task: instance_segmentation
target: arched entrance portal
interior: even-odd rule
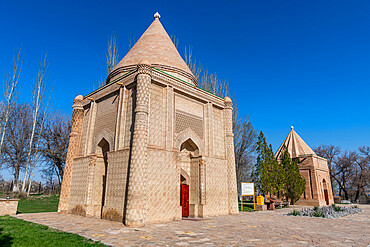
[[[179,157],[180,165],[180,204],[182,208],[182,217],[199,217],[203,216],[199,213],[200,195],[200,169],[199,162],[200,158],[198,146],[189,138],[181,144]]]
[[[326,205],[329,205],[329,196],[328,191],[327,184],[324,178],[322,184],[323,185],[324,195],[326,203]]]
[[[101,202],[101,218],[103,214],[103,209],[105,201],[107,176],[108,166],[108,156],[107,154],[109,150],[109,144],[105,138],[104,138],[98,143],[98,147],[96,151],[98,155],[102,155],[99,157],[102,158],[104,163],[104,168],[102,174],[103,174],[102,177],[101,191],[102,195]]]

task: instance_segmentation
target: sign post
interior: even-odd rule
[[[253,201],[254,209],[255,211],[255,196],[254,183],[241,182],[241,211],[243,211],[243,196],[253,196]]]

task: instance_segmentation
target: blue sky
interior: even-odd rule
[[[55,110],[71,114],[72,101],[76,95],[89,93],[101,78],[106,79],[105,52],[109,36],[115,31],[118,38],[119,53],[121,58],[126,54],[130,39],[137,40],[153,20],[153,15],[157,10],[161,15],[161,21],[169,34],[179,38],[179,50],[182,54],[185,46],[191,46],[195,57],[209,71],[229,80],[231,93],[237,100],[240,113],[249,117],[256,128],[263,131],[276,151],[290,130],[291,125],[311,147],[323,144],[333,144],[352,150],[362,145],[370,145],[370,66],[370,1],[364,1],[201,1],[31,1],[0,1],[0,76],[3,77],[10,68],[13,54],[22,45],[23,69],[20,80],[21,89],[20,100],[29,100],[32,81],[36,76],[38,64],[42,56],[47,53],[49,62],[48,77],[49,85],[54,85],[52,105]]]

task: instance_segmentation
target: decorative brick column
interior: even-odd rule
[[[76,156],[81,155],[81,135],[82,127],[83,123],[84,111],[82,104],[83,100],[83,95],[78,95],[74,100],[73,110],[72,117],[72,124],[67,155],[65,165],[62,184],[59,204],[58,208],[58,212],[68,212],[68,207],[70,192],[71,174],[72,170],[73,160]]]
[[[236,172],[235,164],[234,143],[233,127],[232,120],[232,102],[229,97],[225,97],[224,103],[225,103],[224,115],[225,119],[226,131],[226,150],[227,168],[228,190],[228,194],[229,214],[238,214],[239,210],[238,209],[238,197],[237,193]]]
[[[151,67],[148,61],[141,61],[138,65],[136,95],[136,100],[135,117],[134,130],[132,142],[132,146],[131,161],[129,171],[128,189],[125,222],[125,226],[136,227],[145,225],[146,203],[146,179],[147,174],[146,170],[147,160],[148,130],[148,118],[150,93],[151,77]]]

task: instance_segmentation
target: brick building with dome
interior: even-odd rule
[[[104,86],[85,96],[78,95],[74,100],[72,119],[72,128],[61,192],[58,212],[71,213],[123,222],[127,226],[135,227],[158,222],[165,222],[186,217],[205,217],[238,213],[238,205],[232,125],[232,103],[229,97],[221,98],[198,87],[196,79],[178,52],[160,21],[160,17],[157,12],[152,23],[132,48],[110,73]]]
[[[287,148],[290,155],[293,160],[297,160],[301,176],[306,179],[306,188],[300,199],[296,204],[301,205],[322,206],[334,204],[334,199],[332,189],[329,171],[326,159],[319,156],[312,150],[296,132],[292,125],[291,130],[277,151],[275,157],[279,160],[283,152],[283,146]]]

